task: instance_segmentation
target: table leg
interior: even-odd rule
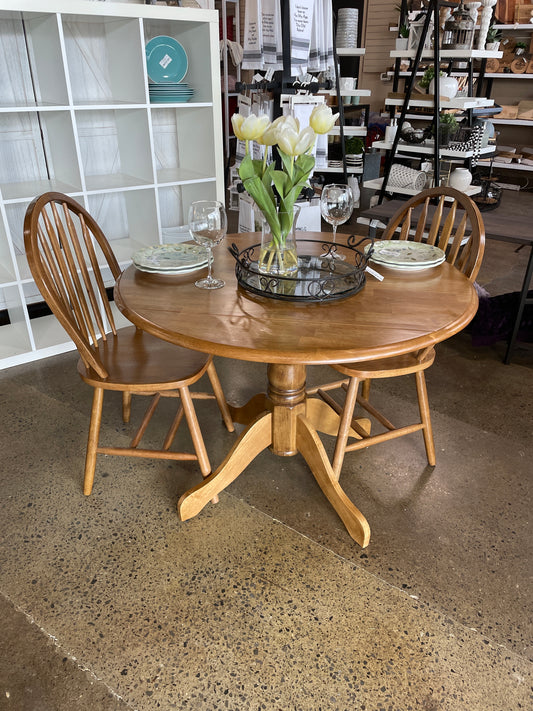
[[[504,359],[504,363],[509,364],[511,359],[523,314],[525,305],[531,303],[531,300],[527,298],[530,284],[533,274],[533,247],[532,245],[520,296],[519,305],[515,319],[512,333],[509,340]]]
[[[301,364],[269,364],[268,369],[269,386],[266,399],[258,395],[242,408],[231,409],[232,415],[245,423],[249,415],[266,404],[268,409],[257,416],[242,434],[221,465],[202,482],[182,496],[177,504],[181,520],[186,520],[196,515],[214,497],[239,476],[252,460],[268,446],[278,456],[291,456],[301,453],[323,492],[345,525],[351,537],[364,548],[369,543],[370,529],[364,516],[349,499],[338,483],[316,428],[335,434],[338,416],[324,404],[306,402],[305,385],[306,368]]]
[[[228,405],[231,417],[234,423],[245,425],[248,425],[260,415],[269,409],[266,394],[264,393],[259,393],[254,396],[243,406],[238,407],[232,405]]]
[[[351,537],[363,548],[368,545],[370,538],[370,527],[365,517],[350,500],[338,483],[321,441],[316,431],[306,417],[300,416],[297,423],[298,435],[298,449],[306,461],[322,491],[341,519]]]
[[[258,417],[240,436],[220,466],[199,484],[182,495],[178,502],[178,510],[181,521],[185,521],[197,515],[212,498],[217,495],[240,475],[247,466],[258,454],[270,445],[272,441],[272,415],[269,411]]]

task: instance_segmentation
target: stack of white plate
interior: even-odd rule
[[[347,166],[352,167],[362,167],[363,165],[363,156],[361,155],[351,154],[347,154],[346,157],[346,162]]]
[[[357,48],[358,24],[358,10],[353,8],[340,8],[338,11],[338,15],[336,33],[336,44],[337,48]]]
[[[438,266],[445,261],[445,255],[444,251],[437,247],[423,243],[408,241],[410,240],[377,240],[373,246],[373,252],[371,256],[371,260],[378,264],[393,269],[407,271],[416,271]],[[366,251],[371,247],[369,246]]]
[[[194,89],[190,88],[187,83],[176,83],[168,82],[160,84],[151,82],[149,82],[149,94],[151,103],[183,103],[189,101],[192,97],[194,93]]]
[[[168,275],[182,275],[206,267],[208,263],[208,253],[206,249],[198,245],[183,243],[165,244],[141,249],[133,255],[132,260],[136,268],[145,272]]]

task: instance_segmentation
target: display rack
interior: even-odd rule
[[[240,43],[240,5],[239,0],[215,0],[215,7],[220,11],[220,23],[221,27],[220,38],[223,43],[223,49],[221,59],[222,98],[223,116],[224,143],[226,163],[228,166],[231,155],[231,145],[232,133],[230,128],[231,122],[231,97],[237,97],[239,92],[230,90],[230,76],[236,83],[241,81],[241,71],[240,64],[234,67],[234,72],[230,71],[230,60],[227,46],[228,36],[228,21],[230,21],[233,32],[233,41]]]
[[[191,200],[224,198],[218,31],[218,12],[209,10],[67,0],[0,0],[0,41],[4,55],[14,60],[0,66],[0,369],[74,348],[54,316],[42,312],[40,295],[33,280],[24,251],[23,220],[27,206],[35,196],[51,190],[72,195],[95,217],[109,240],[121,266],[128,265],[135,250],[153,244],[188,239],[183,227]],[[188,55],[187,83],[196,91],[192,100],[186,103],[150,104],[144,45],[159,34],[173,37],[181,43]],[[108,287],[114,282],[106,272]]]
[[[476,49],[440,49],[440,27],[439,8],[450,3],[430,0],[416,50],[392,50],[389,55],[396,60],[393,82],[393,93],[398,91],[401,59],[409,59],[411,64],[410,71],[402,74],[406,77],[405,95],[401,98],[387,98],[385,104],[391,111],[391,116],[400,108],[398,127],[393,141],[389,144],[382,141],[375,142],[372,146],[386,152],[386,157],[383,177],[377,180],[365,181],[364,186],[379,190],[379,203],[383,200],[386,192],[410,195],[416,194],[417,190],[393,188],[388,189],[388,183],[391,167],[399,150],[404,154],[427,156],[432,158],[435,185],[440,184],[440,165],[442,157],[451,160],[468,160],[474,155],[472,151],[455,151],[441,147],[439,137],[440,113],[442,108],[468,111],[468,121],[470,125],[472,120],[471,109],[493,105],[493,100],[473,96],[473,59],[498,58],[503,53]],[[422,95],[414,93],[420,64],[425,59],[432,59],[434,67],[441,67],[441,60],[448,60],[451,66],[454,61],[466,61],[468,65],[468,96],[447,101],[445,107],[440,103],[439,72],[435,72],[434,85],[434,96],[426,98]],[[425,108],[431,110],[431,114],[424,118],[430,119],[433,125],[433,140],[420,145],[400,143],[402,128],[409,110],[414,108]],[[434,26],[433,49],[425,48],[426,38],[430,29],[431,20]],[[405,15],[406,2],[402,0],[401,17]],[[493,152],[493,147],[480,151],[485,154]],[[473,194],[480,189],[472,186],[468,192]]]
[[[520,73],[510,72],[500,65],[499,71],[487,71],[484,75],[483,93],[487,96],[492,97],[501,105],[509,104],[509,93],[512,97],[511,102],[523,100],[530,101],[531,97],[533,74],[531,67],[533,56],[533,24],[516,23],[512,24],[495,24],[494,29],[504,33],[502,40],[514,37],[526,40],[530,47],[524,54],[528,59],[527,71]],[[533,119],[503,118],[498,115],[490,119],[499,133],[498,141],[500,145],[514,145],[518,148],[525,145],[533,146],[533,135],[528,133],[528,129],[533,128]],[[522,163],[512,162],[506,163],[494,160],[491,167],[492,171],[498,173],[502,171],[519,171],[525,173],[533,173],[533,166]],[[481,165],[490,163],[486,160],[481,161]]]

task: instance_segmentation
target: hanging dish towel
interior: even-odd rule
[[[246,0],[245,11],[244,36],[244,40],[242,68],[245,69],[257,70],[264,69],[264,58],[262,28],[262,4],[261,0]]]
[[[291,75],[298,77],[306,73],[309,57],[313,16],[314,0],[290,0],[290,37],[291,59]]]
[[[314,4],[309,53],[307,68],[308,71],[313,72],[317,72],[321,71],[320,63],[321,64],[320,58],[323,39],[322,14],[323,0],[315,0]]]
[[[237,66],[242,63],[243,59],[243,49],[241,45],[237,42],[228,40],[228,45],[231,59],[234,65]]]
[[[333,56],[333,21],[332,0],[315,0],[314,5],[308,68],[307,66],[308,71],[315,71],[319,72],[326,71],[331,67],[334,67]]]
[[[322,31],[323,37],[321,49],[321,55],[320,60],[321,64],[320,71],[326,72],[331,69],[334,69],[333,34],[333,15],[332,0],[322,0],[322,11],[323,15],[322,26]]]
[[[283,70],[282,40],[282,29],[280,0],[261,0],[262,4],[262,31],[263,53],[264,69],[271,68],[275,71]]]

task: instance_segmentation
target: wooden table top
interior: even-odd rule
[[[365,287],[358,293],[343,300],[321,303],[297,303],[258,296],[244,290],[238,284],[234,273],[235,262],[226,247],[234,241],[240,249],[260,241],[260,234],[228,235],[225,243],[214,250],[213,275],[226,281],[225,288],[209,291],[193,286],[202,270],[178,277],[143,273],[131,265],[120,277],[115,288],[115,302],[127,318],[142,329],[167,341],[199,351],[241,360],[268,363],[321,364],[356,361],[400,354],[440,342],[462,330],[475,315],[478,302],[474,288],[464,275],[447,263],[428,269],[411,273],[376,266],[386,279],[381,282],[368,274]],[[307,233],[306,238],[331,239],[331,234]]]

